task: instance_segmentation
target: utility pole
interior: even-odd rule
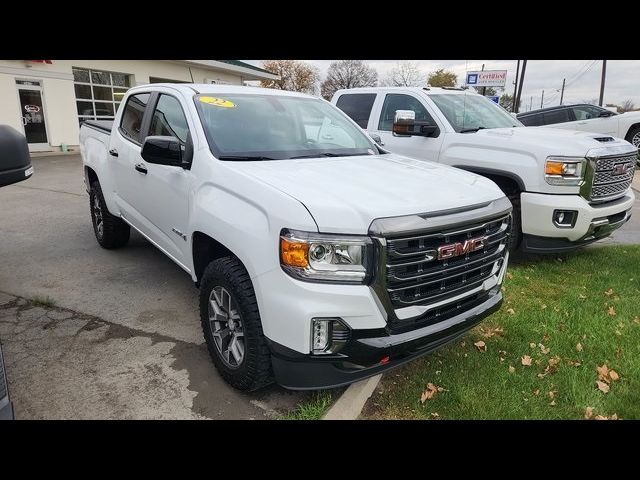
[[[602,70],[601,83],[599,101],[599,106],[603,106],[603,101],[605,84],[606,70],[606,60],[603,60]]]
[[[567,79],[563,79],[561,94],[560,101],[560,107],[563,103],[563,97],[565,86],[565,80]]]
[[[541,109],[543,108],[544,94],[544,90],[542,90],[542,94],[540,107]]]
[[[519,85],[518,86],[518,92],[517,97],[515,100],[515,112],[518,113],[519,109],[520,99],[521,97],[524,80],[527,62],[527,60],[523,60],[522,68]]]
[[[530,106],[529,111],[533,110],[532,109],[533,96],[531,96],[530,99]]]
[[[484,96],[486,91],[486,87],[482,87],[482,95]],[[485,65],[483,63],[482,68],[481,70],[484,71],[484,69]]]
[[[518,78],[520,66],[520,60],[518,60],[517,63],[517,67],[515,79],[514,84],[514,91],[512,99],[512,105],[511,112],[516,112],[515,105],[518,83]]]

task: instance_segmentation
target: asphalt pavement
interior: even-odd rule
[[[17,418],[202,418],[247,419],[272,418],[295,407],[307,395],[273,386],[251,395],[241,393],[228,386],[215,371],[204,344],[198,313],[198,292],[189,275],[134,231],[127,247],[112,251],[102,249],[96,242],[90,220],[88,196],[85,192],[80,155],[33,158],[35,173],[29,180],[0,189],[0,290],[5,296],[0,335],[4,350],[10,388]],[[61,310],[16,304],[25,301],[16,298],[50,298]],[[51,315],[64,318],[45,328]],[[88,330],[86,324],[97,326]]]

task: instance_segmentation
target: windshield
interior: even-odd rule
[[[471,94],[436,94],[428,96],[443,113],[456,132],[475,131],[482,129],[513,127],[519,127],[523,125],[502,108],[487,98],[479,95]]]
[[[318,99],[304,97],[245,94],[222,94],[216,98],[211,93],[195,96],[195,102],[211,149],[215,156],[222,160],[276,160],[297,158],[331,156],[374,155],[378,152],[373,142],[339,110],[328,103]]]

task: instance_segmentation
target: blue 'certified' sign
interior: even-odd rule
[[[478,75],[476,74],[468,74],[466,83],[469,85],[473,85],[478,83]]]

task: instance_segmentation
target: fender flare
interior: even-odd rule
[[[481,167],[472,167],[464,165],[451,165],[456,168],[457,168],[473,173],[483,176],[488,175],[502,176],[510,179],[516,182],[517,185],[521,192],[525,192],[526,190],[525,185],[521,177],[514,173],[502,170],[493,169]]]

